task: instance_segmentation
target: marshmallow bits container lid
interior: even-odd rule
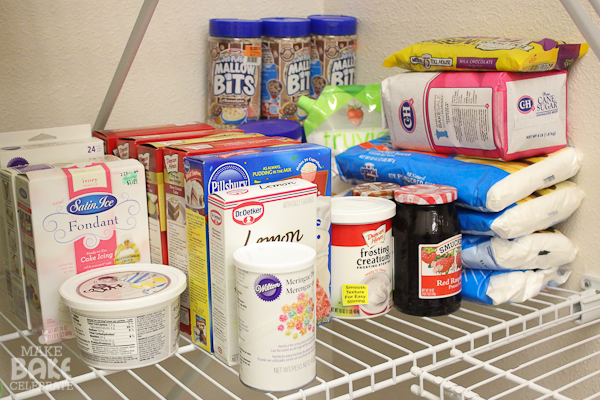
[[[258,38],[262,36],[262,22],[258,20],[228,19],[209,19],[209,35],[217,37],[246,38]]]
[[[358,225],[363,224],[374,223],[387,220],[394,217],[396,213],[396,203],[390,200],[376,197],[365,197],[353,196],[351,197],[339,197],[331,199],[332,222],[334,224]]]
[[[186,275],[181,271],[173,267],[153,264],[136,264],[123,265],[99,268],[73,276],[60,286],[60,294],[65,304],[69,307],[80,311],[103,312],[113,312],[135,310],[150,307],[176,299],[187,287]]]
[[[310,35],[311,21],[305,18],[262,18],[263,26],[263,36],[272,37],[302,37]]]
[[[347,35],[352,35],[356,34],[357,28],[357,20],[355,17],[340,15],[311,15],[307,17],[311,22],[311,33],[319,35],[332,35],[336,36]]]
[[[306,245],[298,243],[278,242],[265,242],[242,247],[236,250],[233,255],[235,266],[243,270],[256,273],[264,273],[273,274],[295,272],[303,270],[314,265],[316,258],[316,251],[312,248]]]

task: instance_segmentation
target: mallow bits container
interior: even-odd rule
[[[207,121],[216,128],[231,129],[242,123],[260,119],[260,96],[262,25],[261,21],[235,19],[210,19],[209,24],[209,47],[208,116]]]
[[[167,358],[178,350],[180,295],[186,287],[186,277],[184,273],[172,267],[152,264],[129,264],[120,266],[99,268],[74,276],[61,285],[60,294],[63,302],[70,308],[72,321],[83,360],[91,366],[102,369],[114,369],[118,370],[136,368],[154,364]]]
[[[331,260],[331,293],[332,315],[339,318],[350,318],[355,319],[375,317],[387,313],[393,306],[392,294],[394,265],[393,256],[392,222],[396,212],[396,206],[393,201],[375,197],[340,197],[332,199]]]
[[[299,243],[279,242],[264,242],[239,248],[233,255],[236,268],[236,279],[238,306],[240,379],[243,384],[254,389],[271,392],[294,390],[301,388],[314,380],[316,376],[316,291],[315,269],[316,251],[310,247]]]
[[[262,56],[262,68],[261,114],[264,119],[285,119],[299,121],[306,119],[307,115],[297,104],[300,97],[310,95],[310,31],[311,21],[305,18],[263,18]]]
[[[357,39],[357,21],[355,17],[339,15],[312,15],[307,17],[311,22],[311,98],[318,98],[325,86],[353,85],[355,74],[355,59]]]

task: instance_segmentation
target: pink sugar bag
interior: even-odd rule
[[[395,148],[508,160],[531,157],[556,151],[567,145],[566,111],[567,103],[567,71],[537,73],[481,72],[404,73],[385,79],[382,83],[382,104],[384,124],[390,131],[392,143]]]

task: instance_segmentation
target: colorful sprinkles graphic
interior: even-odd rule
[[[308,293],[300,293],[297,298],[297,301],[290,305],[284,305],[282,308],[282,314],[278,317],[281,323],[278,327],[278,330],[284,332],[286,336],[292,336],[293,339],[297,339],[299,335],[303,336],[309,332],[315,332],[315,326],[313,322],[314,312],[314,302],[312,297],[310,297]]]

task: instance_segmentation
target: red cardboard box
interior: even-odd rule
[[[117,154],[121,159],[138,158],[138,146],[145,143],[164,142],[168,142],[168,145],[175,145],[188,139],[200,138],[229,132],[240,133],[244,133],[243,131],[235,129],[230,130],[209,130],[173,133],[165,134],[149,135],[133,137],[121,138],[117,139]]]
[[[175,124],[155,126],[130,128],[107,130],[94,131],[92,135],[104,141],[104,146],[105,154],[118,155],[116,152],[117,146],[117,139],[130,137],[156,135],[172,133],[210,130],[214,129],[212,126],[204,123],[194,122],[195,123],[179,125]]]
[[[201,143],[171,146],[163,149],[164,167],[164,181],[168,251],[169,265],[178,268],[188,275],[188,249],[187,240],[186,209],[192,198],[199,204],[204,204],[204,198],[203,193],[197,192],[193,193],[193,188],[189,186],[189,193],[186,193],[184,163],[185,157],[208,154],[265,147],[290,145],[301,143],[293,139],[278,137],[260,137],[251,139],[239,139],[208,143]],[[188,288],[181,296],[181,302],[180,327],[182,331],[191,334],[190,306],[189,295],[189,283]]]

